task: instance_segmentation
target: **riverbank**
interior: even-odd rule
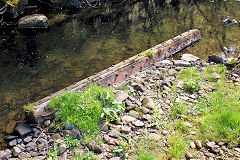
[[[222,65],[216,65],[212,63],[200,62],[198,57],[187,55],[184,60],[165,60],[155,63],[151,66],[133,75],[128,79],[123,82],[117,84],[113,87],[116,99],[120,103],[125,105],[125,111],[117,114],[119,114],[119,120],[108,123],[103,118],[101,121],[101,131],[94,138],[81,132],[76,127],[64,128],[56,133],[52,132],[52,127],[56,129],[56,125],[52,126],[53,119],[44,121],[44,129],[40,128],[36,125],[32,125],[32,129],[29,130],[28,126],[23,125],[16,131],[20,134],[24,135],[24,138],[16,137],[8,137],[12,152],[10,150],[3,152],[11,157],[39,159],[44,159],[47,157],[54,159],[92,159],[149,159],[164,159],[177,158],[190,159],[194,158],[207,159],[233,159],[238,157],[239,153],[238,142],[240,126],[238,112],[240,94],[239,89],[240,80],[239,75],[231,73]],[[79,141],[71,138],[67,135],[75,136]]]

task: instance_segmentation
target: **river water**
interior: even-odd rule
[[[147,4],[143,2],[139,2],[124,8],[117,13],[99,16],[89,19],[82,20],[77,17],[60,24],[53,26],[46,30],[38,31],[18,32],[13,35],[0,35],[1,42],[5,41],[0,46],[0,130],[0,143],[2,143],[7,131],[11,133],[11,128],[16,122],[20,122],[24,120],[24,115],[22,111],[22,105],[30,102],[34,102],[46,96],[102,70],[107,68],[144,50],[180,34],[188,30],[196,28],[200,29],[202,38],[198,43],[184,51],[198,56],[203,59],[207,59],[207,56],[213,54],[219,54],[224,51],[223,47],[232,48],[232,50],[240,50],[239,24],[233,24],[223,25],[222,20],[229,16],[233,19],[240,20],[240,2],[233,1],[219,2],[200,2],[196,4],[190,3],[182,3],[174,7],[167,3],[163,8],[153,4]]]

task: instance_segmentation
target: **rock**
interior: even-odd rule
[[[178,72],[174,69],[169,69],[168,71],[168,75],[171,76],[175,76]]]
[[[153,101],[150,97],[145,97],[142,101],[142,106],[152,110],[153,108],[154,110],[155,105]]]
[[[45,127],[49,127],[51,123],[51,121],[50,120],[46,120],[45,122],[44,120],[44,125]]]
[[[137,112],[133,110],[132,109],[129,113],[129,116],[131,116],[135,118],[140,118],[140,114]]]
[[[126,126],[122,126],[121,128],[121,132],[127,134],[129,134],[131,131],[131,127]]]
[[[155,63],[156,68],[157,67],[168,66],[172,65],[172,62],[169,60],[162,60],[162,61]]]
[[[43,160],[47,158],[47,156],[37,156],[35,157],[34,157],[30,160]]]
[[[88,145],[88,146],[90,150],[95,152],[96,153],[102,153],[102,149],[99,147],[95,141],[91,141]]]
[[[119,157],[114,157],[112,158],[108,159],[110,160],[121,160],[121,158]]]
[[[222,64],[223,63],[223,59],[220,57],[216,55],[210,55],[208,58],[208,59],[209,62],[213,62],[217,64]]]
[[[164,84],[163,89],[169,92],[171,92],[171,89],[165,85]]]
[[[135,121],[137,122],[133,122],[134,125],[138,127],[142,127],[146,125],[141,121],[139,120]]]
[[[45,15],[41,14],[34,14],[32,15],[28,15],[24,17],[21,18],[18,22],[18,28],[21,29],[39,28],[47,28],[48,24],[48,19]]]
[[[19,159],[24,159],[32,157],[31,156],[29,153],[25,152],[21,152],[18,156]]]
[[[24,140],[24,143],[27,143],[31,141],[32,139],[32,137],[30,136],[26,136],[28,137],[24,138],[23,142]]]
[[[145,114],[150,113],[150,110],[148,108],[142,107],[138,107],[140,108],[137,108],[139,112],[141,112]]]
[[[67,151],[66,151],[62,153],[59,157],[60,160],[67,160],[68,159],[67,156],[67,154],[68,156]]]
[[[104,132],[107,132],[108,130],[108,126],[105,124],[100,124],[100,130]]]
[[[12,157],[12,151],[8,149],[0,151],[0,160],[3,160],[8,159]]]
[[[212,153],[207,152],[207,153],[204,154],[205,156],[210,157],[214,157],[216,156]]]
[[[203,67],[199,69],[199,72],[207,72],[207,69]]]
[[[195,150],[196,146],[194,142],[190,142],[190,145],[193,150],[194,148]]]
[[[240,148],[234,148],[234,150],[240,153]]]
[[[58,133],[53,134],[50,138],[51,140],[55,141],[61,138],[60,134]]]
[[[168,131],[166,130],[162,130],[162,134],[164,135],[167,135],[168,133]]]
[[[188,122],[184,122],[183,125],[190,128],[193,126]]]
[[[183,60],[189,62],[198,62],[196,61],[200,60],[200,58],[195,56],[191,54],[183,54],[181,58],[181,60]]]
[[[18,136],[9,136],[5,139],[8,141],[10,141],[18,138]]]
[[[149,114],[144,114],[142,117],[143,120],[148,120],[146,121],[152,122],[153,120],[152,116]]]
[[[133,116],[123,115],[125,116],[121,117],[122,121],[128,123],[132,123],[130,122],[136,121],[136,118],[132,117]]]
[[[202,144],[201,141],[197,140],[196,139],[195,143],[198,148],[202,148]]]
[[[189,67],[192,65],[190,63],[182,60],[174,60],[173,62],[175,66],[184,67]]]
[[[132,85],[135,90],[137,91],[144,92],[145,89],[143,85],[139,83],[135,84]]]
[[[121,135],[121,133],[115,129],[113,129],[109,132],[109,136],[116,138],[120,137]]]
[[[26,124],[24,123],[20,123],[16,125],[18,126],[15,127],[15,131],[22,137],[27,135],[31,133],[32,132],[31,128]]]
[[[41,132],[39,129],[35,128],[32,129],[33,133],[33,137],[36,138],[38,138],[40,136]]]
[[[124,91],[119,91],[115,93],[115,97],[119,104],[120,104],[125,100],[128,98],[128,93]]]
[[[19,147],[15,146],[15,148],[14,146],[12,150],[13,152],[13,156],[17,157],[22,151],[21,150]]]
[[[188,159],[192,159],[193,157],[193,155],[189,152],[187,150],[186,155],[186,156]]]
[[[213,142],[208,142],[206,145],[210,148],[211,148],[217,143]]]
[[[219,76],[218,74],[214,72],[214,73],[209,74],[215,78],[215,79],[219,79],[220,78],[220,74]]]
[[[59,148],[58,146],[58,151],[59,155],[60,155],[66,151],[67,149],[66,145],[64,144],[60,144]]]
[[[38,156],[38,153],[33,151],[31,151],[28,153],[32,156],[30,157],[34,157]]]
[[[77,138],[79,140],[81,140],[83,137],[80,132],[78,127],[74,127],[70,130],[68,130],[64,131],[65,137],[67,134]]]
[[[17,145],[17,139],[15,139],[9,142],[9,146],[12,147]]]
[[[148,137],[150,139],[157,140],[157,141],[161,139],[161,136],[155,133],[150,133]]]

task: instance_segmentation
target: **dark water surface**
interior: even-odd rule
[[[0,42],[6,41],[6,43],[0,43],[0,126],[0,142],[3,142],[4,137],[11,127],[17,122],[24,120],[24,116],[21,106],[27,103],[36,101],[48,95],[102,70],[107,68],[144,50],[180,34],[190,29],[199,28],[201,31],[202,38],[195,46],[184,51],[198,56],[205,60],[209,54],[218,54],[223,51],[223,47],[231,47],[236,50],[240,49],[239,24],[233,24],[223,25],[222,20],[229,16],[239,21],[240,19],[240,2],[230,1],[226,2],[207,2],[195,4],[181,4],[175,8],[167,4],[165,7],[140,2],[133,5],[129,8],[113,15],[99,16],[93,19],[83,20],[76,18],[55,26],[43,31],[33,32],[19,32],[13,36],[5,35],[0,35]],[[5,39],[9,39],[8,43]]]

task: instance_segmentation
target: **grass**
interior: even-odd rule
[[[28,104],[23,106],[24,112],[29,113],[31,113],[34,109],[36,106],[34,103],[30,103]]]
[[[200,89],[200,79],[195,79],[197,80],[192,80],[184,81],[184,87],[187,92],[191,93],[198,92]]]
[[[137,160],[156,160],[156,155],[150,152],[140,152],[138,155],[138,156]]]
[[[168,143],[169,141],[170,146],[168,150],[167,157],[170,159],[174,159],[172,158],[179,159],[184,158],[185,152],[186,152],[188,148],[187,141],[180,136],[181,135],[177,133],[173,135],[171,135],[168,139]]]
[[[116,112],[113,116],[118,116],[117,113],[119,110],[115,111],[114,108],[118,109],[123,106],[118,106],[115,101],[113,94],[113,90],[110,88],[103,88],[95,84],[83,92],[78,91],[66,92],[59,96],[52,99],[48,105],[49,109],[58,109],[57,114],[57,119],[61,120],[61,125],[66,128],[70,128],[74,126],[78,127],[81,133],[85,135],[96,135],[99,131],[99,124],[102,117],[105,118],[110,116],[104,114],[103,110],[107,108]],[[111,120],[116,120],[112,117],[111,117]],[[121,110],[122,112],[122,107]]]
[[[153,58],[155,54],[154,53],[152,50],[149,50],[145,52],[145,55],[149,58]]]
[[[184,105],[186,104],[180,103],[174,103],[172,109],[172,110],[170,114],[170,115],[172,118],[176,118],[177,116],[178,115],[182,115],[186,113],[186,110]]]
[[[78,139],[75,139],[77,138],[70,135],[66,135],[66,136],[63,141],[63,142],[66,146],[67,147],[69,148],[78,146],[80,143]]]

